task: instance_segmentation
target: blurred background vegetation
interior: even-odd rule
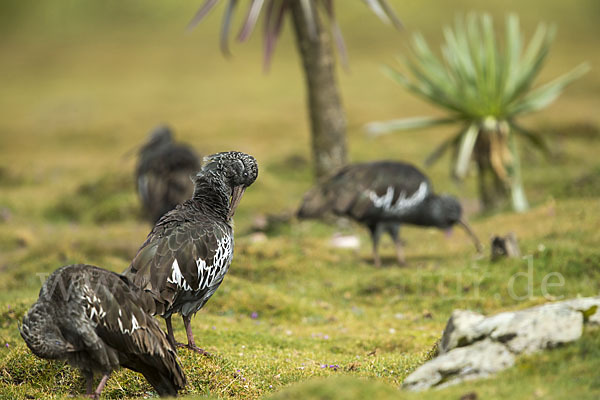
[[[268,240],[255,243],[249,233],[256,215],[293,210],[312,183],[308,124],[303,77],[288,20],[267,76],[262,73],[262,39],[254,34],[246,45],[231,44],[233,56],[228,60],[220,54],[218,40],[221,12],[214,12],[190,34],[184,29],[201,2],[127,1],[59,1],[4,0],[0,4],[0,84],[0,345],[0,394],[6,398],[63,396],[83,388],[77,375],[36,359],[24,348],[15,324],[38,294],[40,277],[64,264],[83,261],[122,272],[150,229],[141,219],[133,182],[134,152],[152,127],[163,121],[172,125],[179,140],[192,144],[201,154],[233,149],[254,154],[261,167],[258,181],[248,190],[236,215],[236,257],[222,288],[193,322],[201,344],[220,356],[211,361],[184,354],[183,364],[191,378],[190,393],[253,399],[309,377],[348,373],[396,385],[425,359],[453,308],[470,308],[487,313],[545,302],[538,285],[546,272],[559,271],[567,283],[555,296],[597,295],[600,198],[600,71],[600,3],[596,0],[478,1],[395,0],[391,2],[406,27],[402,32],[385,25],[357,1],[338,1],[339,22],[347,44],[350,66],[348,74],[338,67],[338,78],[348,122],[349,159],[355,161],[390,158],[420,165],[435,145],[455,132],[444,127],[369,139],[362,128],[368,121],[424,115],[442,116],[441,112],[410,95],[380,71],[383,64],[394,65],[396,56],[406,51],[411,32],[421,31],[433,48],[438,48],[441,27],[452,23],[456,13],[489,11],[499,30],[506,12],[518,13],[525,36],[530,37],[539,21],[557,24],[558,33],[540,80],[546,81],[587,60],[593,68],[546,110],[523,118],[520,123],[544,133],[550,145],[549,158],[527,147],[522,152],[523,181],[532,210],[521,215],[506,212],[477,217],[476,182],[471,178],[458,187],[448,178],[449,156],[426,171],[439,191],[458,194],[484,242],[492,235],[516,231],[524,254],[535,255],[535,293],[525,302],[509,298],[505,284],[513,274],[527,269],[523,260],[474,261],[471,245],[462,234],[449,241],[434,230],[406,229],[408,267],[372,270],[367,233],[353,227],[363,240],[359,253],[330,249],[327,241],[338,228],[318,223],[292,223],[268,233]],[[549,386],[548,379],[569,366],[560,360],[580,360],[578,349],[556,355],[547,370],[524,366],[530,383],[517,390],[514,373],[499,379],[512,385],[487,383],[482,393],[505,398],[507,387],[527,399],[540,384],[549,396],[564,386],[564,379]],[[114,398],[142,396],[149,389],[134,373],[122,372],[110,381],[105,395]],[[579,387],[582,394],[591,394],[592,382]],[[585,359],[578,370],[596,371]],[[393,260],[391,246],[382,254]]]

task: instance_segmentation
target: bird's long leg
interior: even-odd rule
[[[203,355],[210,356],[210,355],[211,354],[195,345],[195,341],[191,327],[191,316],[187,315],[189,316],[182,316],[184,324],[186,330],[186,334],[188,339],[188,343],[187,348],[188,348],[199,353]]]
[[[399,235],[400,224],[396,223],[391,223],[386,225],[386,230],[391,236],[395,246],[397,259],[400,265],[405,265],[406,263],[405,259],[404,248],[402,240]]]
[[[165,319],[167,330],[167,337],[171,344],[176,347],[180,346],[184,346],[184,344],[177,342],[174,336],[174,334],[172,326],[171,316],[169,316],[165,318]]]
[[[378,251],[378,247],[379,239],[381,235],[381,228],[380,224],[374,223],[376,224],[370,225],[368,226],[371,233],[372,242],[373,246],[373,255],[374,263],[375,267],[381,267],[381,262]]]
[[[101,380],[92,396],[92,398],[97,399],[99,399],[102,391],[104,388],[108,379],[109,379],[110,373],[104,373]]]
[[[91,371],[84,371],[83,374],[86,381],[86,395],[90,397],[93,395],[93,372]]]

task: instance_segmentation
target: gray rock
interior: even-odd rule
[[[475,326],[473,335],[477,337],[488,337],[495,341],[503,343],[514,353],[532,353],[544,349],[556,347],[561,344],[577,340],[583,332],[583,316],[581,312],[576,311],[562,303],[555,303],[516,312],[505,312],[486,318]]]
[[[413,391],[418,391],[433,387],[443,387],[465,381],[489,376],[513,365],[516,357],[503,345],[488,339],[484,339],[469,346],[456,348],[424,364],[406,378],[403,384],[403,388]]]
[[[474,328],[480,322],[485,319],[484,315],[468,310],[454,310],[444,330],[440,343],[440,353],[443,354],[454,348],[467,345],[481,338],[483,336],[476,332]]]
[[[564,301],[562,303],[574,310],[582,313],[584,317],[584,322],[587,324],[596,326],[600,325],[600,297],[590,297],[586,298],[578,298]]]
[[[530,353],[576,340],[581,336],[584,322],[594,325],[600,325],[600,298],[582,298],[547,304],[520,311],[500,313],[489,317],[484,317],[480,314],[471,311],[455,310],[448,322],[441,339],[440,352],[444,353],[454,348],[468,345],[485,337],[506,344],[510,350],[516,353]]]
[[[488,317],[471,311],[455,310],[447,324],[440,342],[440,355],[421,366],[405,379],[403,386],[410,390],[422,390],[434,386],[438,387],[487,376],[513,365],[515,355],[522,353],[531,353],[577,340],[581,337],[584,324],[600,325],[600,297],[581,298],[552,303],[514,312],[504,312]]]
[[[344,235],[338,233],[334,234],[329,243],[331,247],[337,248],[346,249],[356,250],[360,248],[360,238],[356,235]]]

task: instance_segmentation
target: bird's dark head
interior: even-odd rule
[[[431,225],[435,226],[441,229],[450,230],[454,225],[458,224],[465,230],[472,240],[478,252],[481,253],[482,249],[481,243],[463,215],[462,208],[460,203],[457,198],[447,195],[443,195],[439,196],[431,196],[429,212],[431,215],[432,221]]]
[[[231,187],[243,186],[248,187],[255,181],[258,175],[258,165],[254,157],[245,153],[233,151],[223,152],[211,155],[204,158],[205,163],[198,175],[199,176],[210,176],[217,177],[222,180]]]
[[[460,203],[457,198],[447,195],[443,195],[439,196],[432,196],[431,199],[430,209],[433,225],[441,229],[446,229],[450,228],[461,220],[462,214],[462,208]]]
[[[257,179],[258,173],[258,164],[254,157],[245,153],[234,151],[228,151],[215,154],[205,157],[205,163],[201,170],[196,177],[196,190],[200,190],[198,183],[207,179],[209,180],[222,182],[230,192],[231,199],[230,204],[229,215],[230,219],[233,215],[245,190]]]
[[[148,140],[142,145],[141,152],[154,150],[160,148],[173,142],[173,134],[171,128],[167,125],[163,124],[158,126],[151,131],[148,136]]]
[[[66,341],[55,322],[55,316],[50,307],[44,303],[37,302],[32,307],[24,317],[19,330],[22,337],[32,352],[39,357],[49,359],[58,359],[66,357],[67,352],[74,350],[74,347]]]

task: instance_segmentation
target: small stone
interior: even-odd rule
[[[251,230],[255,232],[269,232],[274,230],[281,226],[289,223],[293,217],[293,213],[289,211],[285,211],[277,214],[264,214],[256,215],[252,221]]]
[[[255,216],[252,222],[252,228],[253,230],[261,232],[265,230],[268,226],[268,220],[266,215],[265,214],[261,214]]]
[[[494,236],[491,241],[491,260],[494,261],[504,257],[513,258],[519,258],[521,254],[518,244],[516,236],[514,232],[511,232],[506,235],[502,236]]]
[[[347,235],[335,234],[330,241],[330,246],[336,248],[348,249],[355,250],[360,248],[360,240],[358,236],[354,235]]]
[[[12,215],[11,211],[7,208],[6,207],[2,207],[1,209],[0,207],[0,222],[7,222],[11,220],[12,219]]]
[[[248,239],[250,243],[260,243],[264,242],[268,240],[268,238],[266,234],[262,232],[256,232],[249,235],[249,239]]]

